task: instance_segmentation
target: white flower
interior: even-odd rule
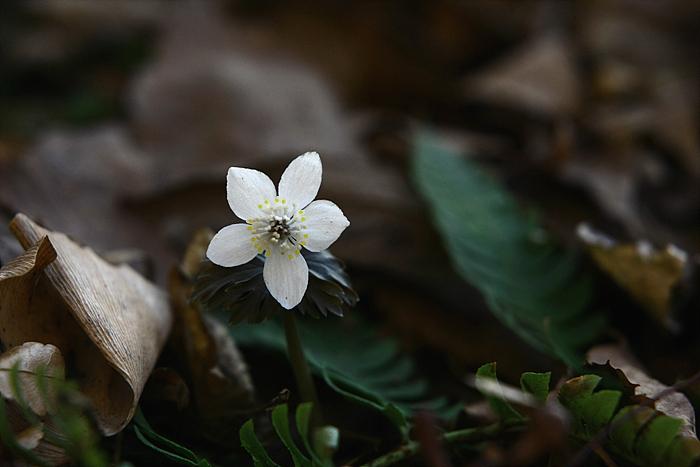
[[[227,176],[227,199],[234,214],[246,222],[227,226],[220,230],[214,237],[208,247],[207,256],[212,262],[220,266],[231,267],[246,263],[262,252],[266,257],[263,273],[265,283],[272,296],[286,309],[290,309],[301,302],[308,284],[308,269],[305,259],[300,253],[302,248],[317,252],[328,248],[349,224],[339,207],[330,201],[322,200],[313,201],[320,187],[322,176],[322,164],[317,152],[308,152],[294,159],[282,174],[278,192],[268,176],[256,170],[236,167],[230,167]]]

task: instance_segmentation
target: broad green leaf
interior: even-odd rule
[[[700,465],[700,441],[696,438],[688,438],[677,436],[672,441],[660,460],[657,464],[659,467],[664,466],[687,467],[696,466]]]
[[[582,364],[582,351],[598,339],[605,319],[603,313],[594,313],[589,310],[592,294],[591,279],[582,273],[575,257],[563,251],[540,228],[536,215],[526,213],[511,195],[474,162],[463,158],[454,150],[438,143],[431,136],[423,135],[417,139],[412,160],[413,179],[431,211],[434,224],[456,269],[464,279],[482,292],[494,314],[533,346],[574,366]]]
[[[272,414],[272,422],[275,429],[292,456],[295,467],[311,467],[311,462],[300,450],[292,438],[289,425],[288,414],[288,404],[280,404],[273,409]]]
[[[590,395],[586,400],[581,408],[581,414],[587,435],[591,437],[595,435],[608,424],[615,413],[622,395],[621,392],[613,390],[600,390]]]
[[[239,432],[242,446],[246,449],[253,459],[255,467],[280,467],[269,456],[262,445],[256,437],[254,430],[253,420],[252,419],[244,423]]]
[[[639,459],[643,459],[651,465],[658,465],[658,463],[676,436],[683,422],[682,420],[666,416],[660,415],[650,421],[644,428],[640,430],[639,435],[635,444],[635,452]]]
[[[551,372],[545,373],[537,373],[527,372],[522,374],[520,382],[522,390],[535,396],[537,400],[543,404],[546,403],[549,391],[549,387],[551,376]]]
[[[482,391],[480,388],[480,378],[488,378],[497,382],[496,363],[491,363],[481,366],[476,373],[477,377],[476,386],[479,391],[484,395],[490,407],[502,422],[507,422],[523,420],[523,416],[510,406],[503,396],[494,395],[493,391]]]
[[[558,394],[558,398],[561,404],[565,406],[570,412],[572,416],[574,428],[574,433],[585,436],[587,433],[584,420],[584,407],[598,384],[602,378],[596,375],[582,375],[566,382],[560,389]]]
[[[614,450],[625,456],[633,458],[635,457],[634,447],[640,428],[650,421],[657,414],[653,408],[636,406],[627,406],[620,410],[612,420],[613,426],[609,437]],[[632,417],[628,413],[634,410]]]

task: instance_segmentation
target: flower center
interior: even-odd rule
[[[308,238],[307,234],[302,234],[302,230],[307,228],[303,210],[297,210],[297,203],[291,203],[291,207],[284,199],[275,198],[275,201],[271,203],[267,200],[257,206],[261,212],[261,216],[248,220],[248,229],[251,233],[251,242],[257,251],[268,256],[276,252],[291,259],[300,254],[300,248],[306,243],[303,238]]]

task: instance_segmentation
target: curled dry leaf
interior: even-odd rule
[[[32,341],[53,344],[69,357],[67,376],[80,378],[80,390],[92,401],[98,426],[106,436],[120,431],[132,417],[146,381],[167,338],[172,322],[171,312],[165,294],[127,266],[116,267],[108,264],[90,249],[79,246],[65,235],[43,229],[21,213],[10,224],[10,229],[27,251],[21,257],[5,266],[0,277],[0,322],[0,346],[4,350]]]
[[[635,386],[635,395],[650,398],[654,398],[670,388],[652,377],[643,370],[641,365],[629,351],[620,345],[599,345],[588,351],[587,362],[593,364],[604,365],[608,364],[624,376],[631,383]],[[683,424],[678,432],[680,436],[696,438],[695,421],[695,413],[692,404],[684,394],[675,391],[665,395],[655,403],[655,408],[666,415],[683,420]]]

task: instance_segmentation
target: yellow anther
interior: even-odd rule
[[[259,244],[255,244],[254,247],[255,248],[259,248]]]
[[[265,254],[266,256],[270,256],[271,254],[270,250],[269,252],[268,250]]]
[[[263,206],[264,205],[260,204],[257,206],[261,209]]]
[[[304,234],[304,238],[308,238],[308,234]]]
[[[265,199],[264,204],[269,204],[269,202],[270,201],[266,200]]]
[[[293,259],[293,255],[289,255],[289,259]]]
[[[300,254],[300,251],[299,250],[295,250],[295,254],[298,254],[296,255]]]
[[[252,226],[248,226],[247,228],[249,231],[253,230]]]
[[[275,198],[275,202],[279,202],[280,201],[279,198]]]
[[[259,249],[258,247],[258,252],[262,252],[263,249],[260,247]]]
[[[304,212],[305,211],[301,210],[300,209],[299,214],[304,214]]]
[[[301,221],[306,221],[306,219],[307,218],[303,217],[302,216]]]
[[[255,242],[256,240],[255,236],[254,238],[253,236],[251,239],[252,242]]]
[[[307,242],[303,241],[302,240],[301,245],[306,245],[306,243]]]
[[[281,202],[283,203],[281,204],[286,204],[286,200],[283,199]]]

